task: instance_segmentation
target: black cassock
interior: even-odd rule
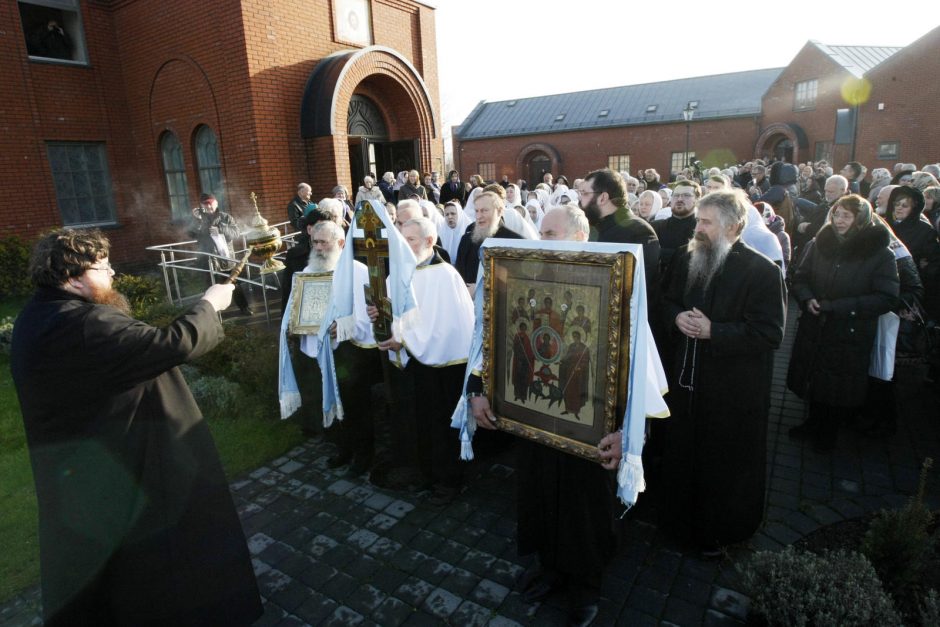
[[[42,593],[46,625],[248,625],[262,613],[261,603],[244,536],[211,435],[177,366],[212,350],[224,337],[220,321],[209,303],[203,300],[163,330],[129,318],[113,307],[94,304],[60,289],[40,289],[22,311],[14,327],[11,368],[22,410],[38,498]]]
[[[767,258],[739,241],[734,244],[725,262],[705,293],[700,289],[686,290],[689,254],[685,249],[680,250],[664,300],[665,320],[673,334],[674,360],[670,373],[668,404],[672,416],[663,422],[662,435],[664,442],[661,525],[679,538],[707,549],[743,540],[756,531],[763,517],[766,463],[766,438],[774,351],[783,338],[786,294],[780,269]],[[711,321],[711,340],[691,340],[680,333],[675,324],[677,314],[698,307]]]

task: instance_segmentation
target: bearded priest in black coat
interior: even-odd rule
[[[249,625],[262,613],[261,601],[244,537],[212,437],[177,366],[209,352],[225,337],[217,312],[229,306],[233,285],[213,285],[190,310],[165,328],[155,328],[129,317],[126,299],[113,289],[108,240],[99,232],[63,229],[41,237],[33,253],[29,268],[36,291],[16,320],[12,341],[11,370],[21,406],[38,501],[42,600],[45,625]]]
[[[662,527],[680,539],[710,553],[728,544],[744,540],[754,533],[762,521],[765,495],[766,439],[774,349],[782,342],[785,316],[785,290],[780,269],[768,258],[743,243],[740,238],[746,219],[748,202],[741,191],[711,193],[699,201],[698,221],[692,242],[676,254],[673,277],[664,296],[664,314],[673,336],[673,359],[667,400],[672,416],[664,427]]]

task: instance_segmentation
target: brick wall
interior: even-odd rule
[[[895,162],[916,163],[918,167],[940,161],[940,148],[938,131],[940,112],[935,78],[940,72],[940,26],[873,69],[869,76],[872,86],[870,97],[860,108],[859,118],[857,159],[871,170],[876,167],[892,168]],[[878,143],[899,141],[900,153],[896,159],[879,159],[877,153]],[[884,104],[883,110],[878,109],[879,102]]]
[[[455,140],[455,162],[463,181],[476,172],[478,163],[493,161],[496,165],[496,181],[506,174],[513,181],[519,178],[528,178],[525,160],[521,158],[528,147],[535,143],[547,144],[556,150],[561,160],[560,166],[553,164],[552,172],[556,176],[563,174],[571,181],[595,169],[607,167],[609,155],[628,154],[631,159],[631,169],[634,173],[640,168],[655,168],[664,179],[669,176],[671,153],[686,151],[686,127],[684,123],[642,126],[466,141]],[[706,163],[720,166],[751,157],[757,126],[755,118],[735,118],[737,119],[693,121],[690,125],[689,141],[690,150]]]
[[[351,186],[347,140],[343,131],[332,138],[304,141],[300,136],[300,110],[304,87],[319,58],[352,47],[334,42],[330,3],[301,0],[213,0],[209,2],[122,0],[107,2],[90,0],[81,3],[90,65],[78,67],[29,62],[15,1],[0,4],[0,74],[6,99],[0,113],[0,233],[34,237],[40,230],[61,224],[43,142],[51,140],[103,141],[107,146],[119,225],[110,230],[116,258],[131,260],[154,259],[143,247],[183,237],[181,226],[172,222],[159,145],[163,133],[173,132],[182,144],[190,202],[197,205],[200,186],[193,141],[196,130],[205,123],[217,134],[230,211],[242,220],[250,214],[249,191],[257,192],[262,213],[271,221],[285,220],[284,208],[301,179],[312,183],[316,194],[324,195],[339,181]],[[358,83],[385,111],[395,138],[413,136],[425,128],[420,157],[425,165],[443,160],[438,114],[439,104],[433,9],[407,0],[373,0],[374,43],[397,49],[421,74],[430,94],[431,107],[414,105],[415,91],[406,79],[392,80],[402,69],[372,61],[362,64],[380,75],[361,74],[343,87],[344,103],[338,104],[337,127],[345,129],[346,105]]]

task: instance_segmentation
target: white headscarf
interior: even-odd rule
[[[444,226],[446,226],[446,221],[443,216],[434,203],[428,200],[419,200],[419,205],[422,209],[423,213],[427,213],[426,217],[427,217],[434,223],[437,228],[439,233]]]
[[[760,212],[752,205],[748,205],[746,226],[743,231],[742,238],[747,245],[768,257],[774,262],[783,265],[783,256],[780,241],[767,227]]]
[[[507,196],[506,203],[507,206],[512,205],[524,205],[525,201],[523,200],[522,193],[519,187],[515,184],[509,184],[506,188],[506,192]],[[511,189],[516,199],[512,202],[509,198]]]
[[[535,208],[536,217],[533,223],[536,229],[540,231],[540,226],[545,213],[541,205],[535,197],[531,197],[526,204],[526,212],[529,213],[528,209],[530,206]],[[531,221],[531,214],[530,219]]]
[[[548,204],[545,208],[546,210],[562,206],[565,202],[561,197],[568,197],[568,202],[572,202],[578,205],[579,197],[577,191],[562,184],[557,186],[549,198]]]
[[[645,197],[652,197],[653,203],[648,217],[643,218],[651,222],[655,219],[655,217],[663,208],[662,198],[659,193],[649,190],[644,190],[639,196],[637,203],[637,207],[636,214],[641,217],[639,213],[639,200]]]
[[[460,208],[459,203],[455,203],[457,210],[457,223],[454,228],[450,228],[447,224],[445,216],[443,226],[438,229],[440,239],[443,247],[448,253],[452,263],[456,263],[457,251],[461,239],[469,225],[473,223]]]
[[[396,182],[393,185],[393,190],[397,191],[407,182],[408,178],[408,171],[402,171],[398,173]]]
[[[483,187],[475,187],[469,194],[464,208],[464,212],[469,219],[473,222],[476,220],[475,209],[475,200],[483,191]]]
[[[521,236],[525,239],[531,239],[536,240],[540,238],[537,230],[526,212],[526,217],[529,219],[524,219],[514,208],[506,207],[503,212],[502,217],[505,227]]]

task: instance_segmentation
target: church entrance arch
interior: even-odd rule
[[[545,173],[555,173],[561,170],[561,159],[559,153],[552,145],[545,143],[535,143],[524,147],[518,155],[516,171],[522,173],[526,178],[530,190],[542,181]]]
[[[434,157],[441,159],[438,137],[438,121],[428,89],[412,64],[395,50],[379,46],[372,46],[361,50],[339,52],[320,61],[308,79],[301,108],[301,134],[305,141],[309,181],[318,193],[327,194],[337,182],[347,186],[353,199],[366,174],[373,173],[379,178],[387,171],[431,169]]]
[[[801,127],[792,123],[775,123],[763,129],[755,145],[754,155],[770,155],[790,163],[797,163],[800,157],[800,150],[806,151],[808,145],[807,136]]]

